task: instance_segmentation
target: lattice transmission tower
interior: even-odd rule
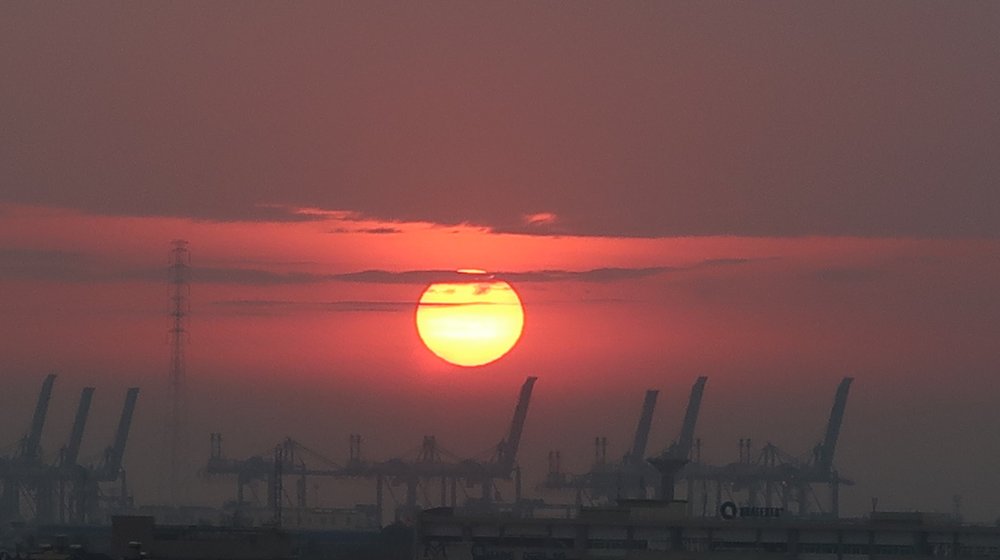
[[[171,313],[173,323],[170,332],[170,343],[171,349],[169,379],[169,413],[167,421],[168,439],[168,473],[167,480],[169,501],[176,505],[182,502],[181,497],[183,490],[180,486],[181,469],[183,457],[186,450],[186,414],[185,381],[186,371],[185,344],[188,333],[186,328],[189,309],[189,298],[190,292],[188,281],[190,266],[190,256],[187,240],[173,240],[170,255]]]

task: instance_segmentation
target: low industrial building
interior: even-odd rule
[[[687,504],[682,501],[629,500],[614,507],[582,508],[574,519],[553,519],[466,515],[447,507],[428,510],[419,515],[414,558],[460,560],[557,560],[611,558],[651,560],[728,559],[870,560],[880,558],[1000,558],[1000,527],[963,525],[948,516],[931,514],[875,512],[863,519],[814,519],[785,517],[779,508],[736,508],[735,514],[727,507],[726,517],[692,517],[687,514]]]

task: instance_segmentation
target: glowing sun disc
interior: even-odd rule
[[[515,290],[509,283],[486,276],[480,279],[471,275],[470,281],[434,283],[427,287],[419,301],[415,316],[418,333],[425,346],[440,358],[454,365],[469,367],[484,365],[496,361],[512,349],[519,339],[523,330],[524,316],[522,304]]]

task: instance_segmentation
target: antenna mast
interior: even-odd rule
[[[173,325],[170,331],[171,352],[169,382],[170,411],[167,424],[169,433],[168,484],[169,502],[180,503],[179,473],[182,453],[184,453],[185,417],[184,381],[186,368],[184,343],[187,334],[186,327],[189,304],[188,274],[190,267],[190,256],[187,240],[173,240],[171,252],[170,279],[172,290],[171,296]]]

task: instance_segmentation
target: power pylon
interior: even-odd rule
[[[169,441],[168,450],[169,454],[168,463],[169,472],[167,477],[169,501],[175,505],[181,502],[180,473],[183,455],[185,451],[186,419],[185,379],[186,373],[185,346],[187,331],[186,325],[189,308],[188,298],[189,294],[188,275],[190,268],[190,256],[187,240],[174,240],[171,244],[170,282],[172,287],[171,302],[171,313],[173,324],[170,333],[171,350],[169,380],[169,415],[167,423]]]

